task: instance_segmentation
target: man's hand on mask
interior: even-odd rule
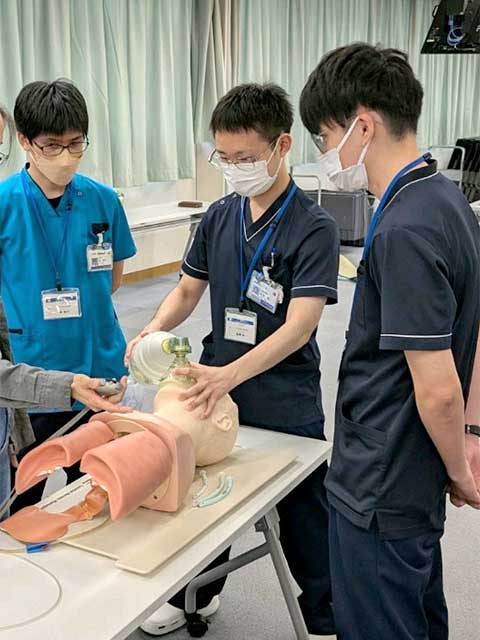
[[[128,407],[117,406],[123,398],[127,385],[127,378],[123,376],[121,383],[123,388],[121,392],[107,398],[103,397],[96,392],[96,389],[104,384],[105,380],[94,379],[82,374],[75,374],[71,387],[71,392],[72,398],[84,404],[92,410],[96,412],[103,411],[122,413],[127,413],[133,411]]]
[[[465,445],[466,457],[478,491],[480,492],[480,439],[478,436],[470,434],[466,434],[465,439]],[[450,492],[450,500],[455,507],[464,507],[467,501],[455,490],[455,486],[452,486]]]
[[[131,340],[129,342],[127,346],[124,358],[124,365],[128,368],[132,354],[135,347],[144,337],[151,333],[159,330],[158,323],[156,320],[152,320],[140,333]]]
[[[217,402],[234,388],[238,383],[236,377],[236,369],[232,364],[220,367],[207,366],[193,363],[189,367],[179,368],[175,369],[174,374],[191,378],[195,380],[195,384],[186,391],[180,395],[180,399],[187,402],[187,407],[189,411],[194,411],[198,406],[205,405],[201,418],[208,418],[213,411]]]

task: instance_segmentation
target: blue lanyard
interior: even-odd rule
[[[249,284],[252,275],[257,263],[280,220],[284,214],[294,195],[297,190],[297,185],[293,183],[283,204],[276,213],[256,251],[245,275],[244,253],[243,246],[245,211],[246,198],[242,196],[241,205],[241,209],[239,218],[240,222],[239,230],[240,252],[240,303],[239,308],[242,309],[245,301],[245,294]]]
[[[393,190],[401,178],[412,169],[418,165],[430,159],[432,154],[426,153],[410,163],[400,170],[394,177],[385,191],[370,223],[364,246],[363,255],[362,257],[364,261],[367,259],[369,251],[373,238],[374,232],[380,217],[390,197]]]
[[[62,240],[58,248],[56,255],[54,256],[52,248],[48,238],[38,206],[38,204],[33,194],[31,186],[31,179],[27,174],[26,170],[23,168],[21,175],[23,186],[30,206],[39,225],[49,257],[52,266],[55,274],[55,282],[57,290],[62,291],[62,285],[59,270],[59,265],[63,257],[66,243],[66,239],[69,220],[72,207],[72,182],[67,186],[67,212],[64,219]]]

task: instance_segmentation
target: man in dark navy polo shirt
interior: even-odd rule
[[[301,116],[323,156],[320,161],[331,179],[341,188],[368,188],[380,201],[365,244],[340,371],[333,458],[326,482],[330,506],[330,552],[335,618],[341,640],[445,640],[448,636],[447,610],[443,593],[440,542],[444,527],[446,493],[449,482],[457,500],[480,509],[480,498],[466,454],[464,410],[471,379],[480,318],[479,228],[471,208],[455,184],[440,174],[430,155],[421,156],[416,144],[416,130],[424,92],[402,52],[358,43],[332,51],[323,58],[308,80],[301,97]]]
[[[205,415],[209,414],[219,398],[230,392],[239,408],[241,423],[312,438],[324,439],[324,420],[320,390],[320,355],[315,336],[324,305],[336,302],[339,236],[334,220],[298,188],[290,177],[284,160],[292,144],[290,132],[293,121],[293,111],[286,92],[276,85],[243,85],[232,89],[215,108],[211,121],[216,147],[211,162],[223,171],[234,193],[212,205],[202,221],[191,249],[183,265],[183,278],[159,308],[154,318],[140,335],[159,330],[172,330],[192,313],[209,284],[210,288],[212,331],[204,340],[201,364],[180,372],[197,378],[197,383],[185,395],[192,408],[205,404]],[[321,466],[279,504],[281,542],[292,572],[303,592],[299,600],[309,632],[313,634],[330,635],[334,632],[328,564],[327,517],[324,479],[326,465]],[[185,623],[183,613],[166,605],[142,626],[143,630],[160,635]],[[211,598],[219,593],[220,583],[204,590],[200,603],[211,613],[216,601]],[[171,602],[183,609],[182,595]],[[127,348],[127,359],[138,337]]]

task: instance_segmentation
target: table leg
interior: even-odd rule
[[[190,582],[186,590],[185,601],[185,613],[189,623],[201,625],[205,624],[196,613],[196,594],[198,589],[245,566],[270,553],[296,634],[297,640],[308,640],[309,636],[293,586],[287,562],[280,544],[278,533],[279,517],[276,509],[273,509],[256,523],[255,528],[264,535],[266,542],[261,545],[242,554],[210,570],[199,575]],[[205,625],[202,632],[206,631]]]

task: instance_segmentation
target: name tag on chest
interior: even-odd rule
[[[253,301],[272,313],[276,312],[278,304],[281,304],[283,300],[283,288],[280,284],[276,283],[269,279],[267,274],[254,271],[250,281],[246,296]]]
[[[111,271],[113,268],[113,251],[110,243],[105,243],[102,245],[89,245],[87,248],[87,258],[88,270],[89,272],[104,271]]]
[[[256,345],[257,325],[257,314],[250,311],[241,311],[237,308],[225,308],[225,331],[224,335],[225,339],[233,341],[252,345]]]
[[[45,290],[41,292],[43,314],[44,320],[66,319],[73,318],[77,318],[81,317],[80,293],[79,289],[73,288],[58,291],[57,289],[49,290]]]

